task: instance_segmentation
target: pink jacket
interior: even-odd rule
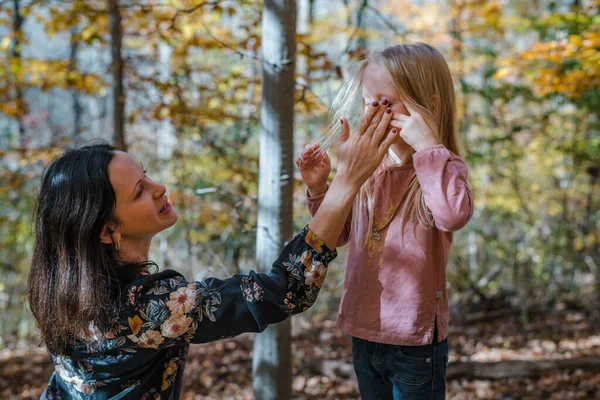
[[[343,293],[338,316],[338,327],[346,334],[374,342],[398,345],[414,346],[432,343],[435,320],[438,326],[438,340],[442,340],[448,336],[448,301],[446,289],[446,266],[454,232],[466,225],[473,213],[473,198],[468,183],[468,168],[461,158],[452,154],[442,144],[420,150],[413,157],[413,165],[400,165],[380,172],[380,184],[374,199],[374,213],[377,227],[383,227],[393,216],[393,211],[402,200],[411,180],[415,173],[421,186],[426,204],[434,217],[435,227],[426,229],[415,221],[405,220],[402,234],[402,218],[398,214],[380,234],[380,239],[377,243],[371,234],[368,244],[364,247],[351,237],[351,216],[338,242],[339,247],[350,241],[350,251]],[[307,202],[311,215],[315,215],[325,195],[312,198],[307,193]]]

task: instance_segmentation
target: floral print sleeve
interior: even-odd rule
[[[307,227],[286,246],[268,274],[251,272],[247,275],[237,275],[225,280],[212,278],[201,282],[187,282],[184,277],[173,271],[167,271],[151,276],[147,283],[138,281],[127,289],[127,326],[121,327],[130,331],[126,338],[134,344],[144,348],[159,348],[175,341],[184,341],[190,343],[203,343],[248,332],[262,331],[270,324],[282,321],[291,315],[302,312],[314,304],[327,272],[327,266],[338,254],[334,251],[329,250],[319,238]]]
[[[210,279],[200,282],[188,282],[179,273],[169,270],[157,274],[144,276],[122,287],[121,310],[110,332],[99,332],[92,324],[89,331],[94,340],[88,341],[73,340],[67,354],[52,357],[56,368],[41,399],[178,399],[183,385],[182,379],[190,343],[203,343],[248,332],[262,331],[270,324],[284,320],[290,315],[302,312],[314,304],[325,277],[328,263],[336,257],[337,253],[328,249],[313,232],[306,228],[286,246],[268,274],[251,272],[247,275],[237,275],[227,279]]]

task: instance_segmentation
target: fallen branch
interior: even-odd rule
[[[507,317],[518,316],[522,313],[522,309],[518,307],[516,308],[508,308],[490,311],[484,312],[479,312],[472,314],[468,315],[463,319],[461,319],[459,323],[464,324],[470,324],[478,322],[487,322]]]
[[[545,373],[569,370],[582,369],[588,371],[600,371],[600,357],[582,357],[584,358],[551,360],[535,360],[527,361],[521,360],[494,362],[493,363],[481,362],[454,362],[449,364],[447,372],[447,379],[452,380],[464,378],[469,379],[479,379],[536,378]]]

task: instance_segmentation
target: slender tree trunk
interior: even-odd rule
[[[260,71],[260,70],[256,62],[251,62],[248,67],[249,71],[248,78],[249,83],[247,87],[247,104],[242,109],[242,116],[247,120],[242,123],[245,130],[244,136],[244,140],[248,140],[252,133],[252,124],[250,123],[250,119],[253,113],[255,101],[255,96],[256,84]],[[250,48],[246,50],[248,54],[256,55],[254,51]]]
[[[307,115],[297,115],[294,130],[296,143],[302,148],[305,144],[314,142],[319,130],[311,129],[311,116]],[[313,0],[298,0],[297,25],[297,35],[305,35],[309,34],[310,30],[312,7]],[[310,72],[308,66],[310,56],[299,53],[296,58],[296,69],[295,67],[296,82],[307,87],[310,87]],[[311,46],[305,42],[304,46]],[[302,98],[304,101],[304,92]]]
[[[13,34],[14,36],[12,50],[12,57],[19,65],[21,62],[21,47],[22,25],[24,18],[21,14],[20,0],[13,0],[14,11],[13,26]],[[23,97],[21,77],[20,75],[15,77],[15,84],[16,106],[17,110],[16,117],[18,121],[19,132],[18,143],[17,147],[21,147],[25,141],[25,132],[23,119],[26,114],[26,106]]]
[[[451,34],[453,41],[453,50],[457,65],[457,77],[460,83],[460,91],[465,109],[462,116],[458,121],[457,131],[459,136],[462,136],[461,144],[466,155],[468,152],[468,144],[466,138],[467,132],[470,127],[471,120],[467,106],[470,104],[468,83],[466,82],[465,65],[464,42],[463,33],[461,29],[461,21],[464,17],[465,10],[463,5],[459,3],[453,5],[454,18],[451,23]]]
[[[586,215],[583,230],[586,236],[593,231],[597,236],[593,215],[594,211],[599,208],[594,199],[599,197],[594,194],[598,193],[597,186],[600,186],[600,166],[592,165],[588,167],[586,172],[590,175],[589,191],[587,196]],[[596,295],[597,304],[600,304],[600,246],[596,245],[590,249],[589,254],[584,256],[584,260],[590,270],[595,273]]]
[[[122,28],[121,13],[118,0],[108,0],[109,4],[112,64],[113,86],[113,113],[114,123],[113,125],[115,146],[125,152],[127,148],[124,131],[124,120],[125,94],[123,84],[123,62],[121,54],[122,40]]]
[[[295,0],[265,0],[262,19],[262,88],[259,178],[259,206],[256,255],[258,268],[263,271],[268,271],[284,245],[293,235],[292,197],[293,191],[293,127],[294,89],[296,4]],[[264,400],[280,400],[291,399],[291,345],[290,320],[270,327],[264,332],[256,335],[254,348],[253,371],[254,398]]]
[[[368,4],[368,0],[363,0],[360,6],[359,10],[357,14],[356,28],[364,29],[366,27],[365,16],[365,11]],[[368,44],[367,39],[362,36],[357,39],[356,48],[358,50],[360,49],[365,55]]]
[[[79,98],[79,91],[75,88],[71,89],[73,105],[74,126],[71,135],[73,138],[77,138],[79,136],[81,129],[81,119],[82,107]],[[73,72],[77,70],[77,56],[80,38],[78,33],[79,27],[72,27],[70,31],[71,31],[71,42],[69,64],[69,71],[73,71]],[[76,23],[76,19],[75,21],[72,23]]]

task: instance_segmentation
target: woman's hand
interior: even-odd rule
[[[373,173],[380,164],[391,145],[398,136],[396,127],[386,136],[387,128],[392,117],[392,110],[375,102],[369,105],[356,130],[351,135],[347,119],[341,120],[342,130],[338,144],[337,153],[338,165],[337,172],[324,199],[309,225],[310,229],[331,249],[335,247],[350,212],[355,197],[363,184]]]
[[[373,173],[380,164],[392,143],[398,135],[397,129],[393,128],[390,133],[386,136],[388,125],[392,119],[393,113],[391,109],[380,105],[376,101],[369,105],[358,126],[354,132],[350,135],[350,129],[346,119],[341,120],[342,128],[337,150],[338,167],[336,177],[351,185],[358,190],[362,185]]]
[[[398,113],[394,114],[393,119],[389,124],[399,129],[401,138],[416,151],[418,151],[424,148],[438,144],[436,139],[434,133],[418,111],[406,102],[404,104],[410,115],[406,115]]]
[[[296,165],[298,166],[303,182],[307,185],[310,196],[315,197],[325,193],[327,189],[327,182],[331,169],[331,162],[327,152],[319,152],[320,144],[315,144],[304,151],[301,157],[296,160]]]

